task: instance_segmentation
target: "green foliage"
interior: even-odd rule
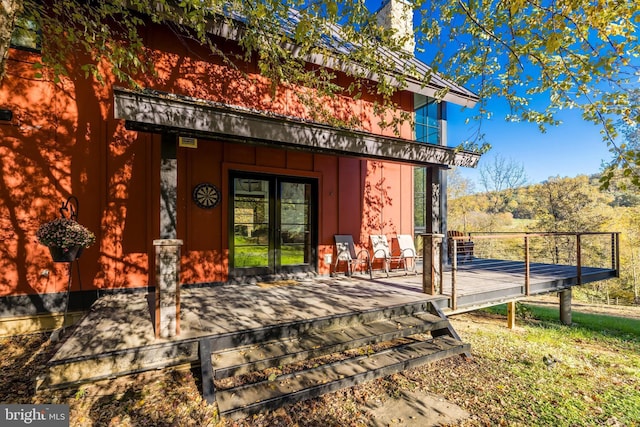
[[[627,117],[622,117],[616,124],[616,128],[622,136],[621,141],[610,143],[611,150],[615,157],[608,164],[600,179],[603,188],[617,187],[623,190],[640,187],[640,120],[634,120]],[[635,88],[631,94],[631,98],[636,105],[640,100],[640,89]]]
[[[631,190],[611,189],[611,191],[602,191],[597,178],[590,178],[586,176],[578,176],[573,178],[550,177],[546,182],[513,188],[507,186],[500,190],[491,189],[482,193],[460,195],[459,183],[456,179],[449,181],[450,210],[449,214],[455,216],[460,204],[466,204],[470,207],[466,211],[479,211],[489,213],[511,213],[515,219],[537,220],[531,228],[532,231],[573,231],[598,230],[611,213],[609,208],[620,205],[622,200],[629,205],[636,205],[637,192]]]
[[[615,209],[615,214],[609,220],[608,227],[620,232],[620,261],[621,269],[619,278],[612,281],[608,281],[609,286],[603,290],[606,292],[604,302],[608,302],[612,300],[619,299],[640,304],[640,206],[622,207]]]
[[[587,176],[580,176],[573,178],[566,178],[555,177],[535,186],[531,189],[532,197],[536,207],[535,215],[536,221],[536,229],[556,232],[563,231],[575,232],[580,231],[600,231],[608,215],[608,204],[612,201],[610,196],[601,192],[598,187],[591,186]]]
[[[395,91],[406,86],[406,77],[410,76],[424,85],[430,81],[432,73],[419,73],[407,65],[401,75],[379,49],[387,49],[403,60],[412,54],[401,51],[402,38],[377,24],[375,17],[361,1],[313,0],[286,0],[240,1],[236,0],[126,1],[90,2],[79,0],[10,0],[0,22],[0,45],[0,57],[4,58],[17,13],[24,7],[40,25],[45,35],[42,60],[53,81],[75,70],[67,69],[69,57],[79,62],[79,71],[100,81],[105,79],[105,64],[121,84],[138,85],[135,75],[153,74],[153,65],[145,53],[143,29],[149,21],[170,26],[178,39],[196,40],[232,67],[238,58],[256,62],[261,72],[272,81],[274,90],[281,84],[304,85],[330,97],[345,93],[357,98],[368,93],[383,96],[378,112],[382,125],[394,127],[412,118],[406,113],[387,121],[384,112],[396,107],[392,97]],[[562,109],[573,108],[581,110],[584,118],[600,125],[603,137],[615,155],[603,177],[605,185],[619,166],[636,186],[639,182],[635,168],[640,158],[636,145],[618,142],[619,122],[634,127],[640,122],[639,98],[635,87],[640,69],[637,26],[640,21],[640,3],[633,1],[589,2],[570,0],[547,2],[489,0],[481,2],[408,0],[419,18],[416,29],[418,50],[424,52],[433,67],[451,80],[475,90],[481,98],[478,118],[491,118],[486,104],[495,97],[502,97],[511,105],[506,120],[535,122],[542,129],[557,124],[556,113]],[[335,125],[352,126],[357,124],[357,117],[337,117],[314,97],[296,91],[315,117]],[[340,85],[330,69],[306,66],[305,58],[321,55],[347,67],[353,81]],[[242,51],[237,55],[225,54],[212,34],[224,26],[237,35]],[[338,23],[345,49],[333,50],[324,42],[332,37]],[[479,124],[477,134],[461,146],[485,150],[486,145]],[[545,106],[538,111],[532,103],[543,98]],[[296,20],[291,20],[290,7],[299,10]],[[373,86],[368,78],[375,75],[379,80]]]
[[[267,267],[269,264],[269,250],[268,246],[257,244],[249,239],[236,236],[235,239],[234,266],[237,268],[256,267]],[[300,245],[283,245],[280,249],[280,265],[303,265],[305,262],[304,246]]]
[[[582,110],[584,119],[600,124],[604,140],[614,148],[616,134],[615,120],[619,118],[628,123],[640,123],[638,98],[633,96],[639,68],[640,45],[638,41],[637,25],[640,21],[640,3],[631,1],[590,2],[567,0],[553,2],[509,1],[490,0],[479,2],[452,1],[448,2],[420,2],[423,19],[420,28],[424,43],[436,45],[433,63],[448,76],[476,90],[482,99],[480,114],[486,117],[492,113],[486,110],[488,100],[496,96],[506,99],[511,109],[508,119],[515,121],[527,121],[539,124],[541,129],[558,123],[555,115],[560,109],[575,108]],[[541,111],[533,108],[532,101],[539,98],[550,100]]]
[[[579,338],[608,340],[612,338],[633,342],[640,345],[640,319],[631,318],[581,312],[574,309],[572,313],[572,321],[573,325],[569,327],[560,326],[558,307],[552,308],[529,304],[517,303],[516,308],[516,314],[522,319],[550,322],[548,328],[575,329],[574,336]],[[484,310],[489,312],[503,315],[507,315],[507,308],[505,304],[493,307]]]

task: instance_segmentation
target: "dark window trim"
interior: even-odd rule
[[[277,194],[277,184],[281,181],[310,184],[312,189],[312,209],[310,213],[310,218],[312,235],[310,245],[310,261],[307,268],[303,267],[299,269],[301,273],[311,271],[317,272],[318,266],[319,223],[319,182],[317,178],[283,174],[273,174],[239,170],[229,170],[229,186],[228,221],[227,226],[229,239],[228,244],[229,252],[228,259],[229,277],[258,276],[280,274],[287,274],[299,272],[296,268],[277,271],[272,271],[270,267],[265,268],[259,267],[236,268],[234,264],[234,209],[235,205],[234,196],[234,178],[252,178],[270,181],[270,209],[274,211],[270,213],[270,218],[275,218],[276,204],[280,203]],[[272,246],[274,239],[270,239],[269,252],[276,250]],[[282,266],[273,266],[277,269]]]
[[[28,52],[35,53],[42,53],[42,32],[41,28],[31,29],[20,25],[21,20],[26,22],[30,21],[35,23],[35,20],[32,19],[30,20],[23,15],[23,16],[17,18],[15,27],[13,32],[11,36],[9,47],[15,49]],[[15,31],[19,28],[23,29],[27,33],[31,33],[35,35],[36,47],[34,47],[18,44],[14,42]]]

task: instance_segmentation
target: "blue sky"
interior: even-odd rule
[[[481,158],[480,166],[485,162],[491,162],[496,154],[523,166],[528,178],[528,183],[538,183],[552,176],[573,177],[582,174],[600,173],[602,161],[608,161],[611,156],[599,132],[599,127],[582,119],[579,110],[562,110],[557,117],[564,122],[560,126],[549,126],[546,133],[541,133],[536,124],[506,122],[505,117],[507,110],[506,101],[498,99],[490,102],[490,109],[494,114],[491,120],[483,120],[482,129],[488,142],[492,145],[492,149]],[[466,117],[471,117],[477,112],[473,109],[462,110],[459,106],[449,105],[448,112],[448,142],[450,146],[455,146],[471,137],[476,125],[472,122],[465,124]],[[479,169],[459,168],[461,175],[474,181],[478,181]],[[476,182],[476,190],[480,190],[479,186]]]
[[[485,162],[491,162],[494,156],[498,155],[523,166],[528,178],[528,183],[539,183],[553,176],[572,177],[582,174],[593,174],[601,171],[602,162],[610,159],[611,155],[599,132],[600,128],[591,122],[587,122],[582,119],[580,110],[563,110],[556,117],[564,123],[558,126],[549,126],[546,133],[541,133],[536,124],[507,122],[505,118],[509,110],[506,101],[502,99],[489,100],[489,109],[493,115],[492,119],[483,121],[482,128],[486,141],[492,145],[492,149],[482,157],[480,166]],[[455,146],[472,137],[477,125],[473,123],[465,124],[465,120],[477,114],[477,109],[468,109],[462,112],[460,107],[450,104],[448,110],[448,146]],[[461,175],[478,182],[479,169],[459,168]],[[375,12],[380,8],[382,0],[365,0],[369,11]],[[548,100],[541,98],[534,101],[539,102],[538,109],[543,110]],[[418,53],[417,57],[429,65],[428,55]],[[417,12],[413,19],[420,19]],[[475,190],[481,190],[478,183]]]

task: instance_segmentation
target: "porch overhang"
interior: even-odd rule
[[[182,135],[225,140],[331,154],[354,156],[362,158],[400,162],[418,165],[448,167],[452,166],[475,167],[481,155],[447,147],[426,144],[404,139],[381,136],[370,133],[338,128],[318,123],[213,102],[154,91],[132,91],[115,87],[114,92],[114,118],[126,120],[127,129],[152,132],[174,132]]]

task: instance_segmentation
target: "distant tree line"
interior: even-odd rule
[[[601,189],[601,175],[595,174],[590,176],[582,175],[575,177],[552,177],[541,183],[496,189],[491,180],[482,179],[488,176],[486,170],[481,175],[482,192],[472,193],[473,183],[462,177],[454,169],[449,176],[448,228],[468,232],[488,233],[493,232],[620,232],[620,247],[621,277],[580,287],[577,293],[591,300],[607,303],[640,304],[639,286],[640,264],[640,195],[636,186],[629,182],[632,178],[621,172],[614,174],[607,189]],[[610,256],[586,245],[584,256],[605,258]],[[522,170],[511,166],[501,171],[514,171],[520,177]],[[569,241],[565,245],[576,244]]]

